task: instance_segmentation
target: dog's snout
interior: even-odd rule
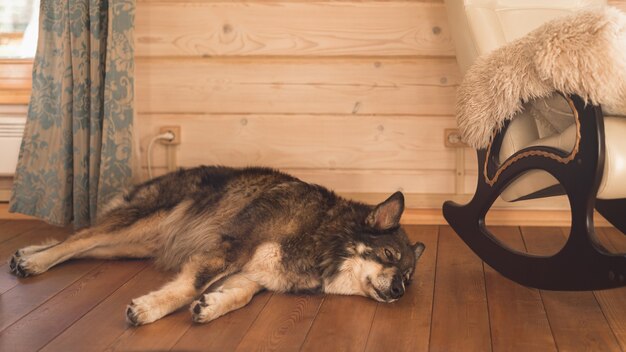
[[[404,293],[404,287],[403,285],[401,276],[397,275],[395,275],[392,281],[391,287],[390,290],[390,294],[393,299],[397,299],[401,297]]]

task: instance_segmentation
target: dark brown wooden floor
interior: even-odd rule
[[[159,350],[246,351],[258,350],[315,351],[626,351],[626,289],[597,292],[555,292],[534,290],[512,283],[484,264],[462,243],[448,226],[410,226],[410,237],[425,242],[427,249],[418,266],[418,279],[403,298],[394,304],[382,304],[360,297],[325,296],[295,296],[261,293],[246,307],[208,324],[193,324],[186,309],[147,326],[136,328],[128,326],[124,319],[124,308],[131,299],[155,289],[167,280],[167,276],[157,272],[147,261],[119,261],[77,260],[60,265],[41,276],[19,280],[9,274],[6,263],[0,266],[0,351],[92,351],[112,350],[135,351]],[[504,241],[514,248],[540,254],[557,251],[565,240],[566,229],[501,227],[492,229]],[[51,237],[63,238],[70,232],[32,221],[0,221],[0,258],[7,258],[16,249]],[[600,229],[599,235],[606,246],[614,250],[626,251],[626,237],[612,229]]]

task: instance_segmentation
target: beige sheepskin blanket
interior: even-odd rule
[[[555,92],[578,95],[589,103],[601,105],[606,114],[626,115],[626,15],[613,7],[600,10],[584,11],[548,22],[527,35],[477,59],[475,63],[468,71],[458,91],[457,102],[457,119],[464,141],[473,147],[479,149],[487,147],[495,129],[499,130],[506,121],[522,110],[522,104],[538,98],[547,98]]]

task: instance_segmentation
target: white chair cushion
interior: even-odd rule
[[[602,182],[600,185],[597,198],[604,199],[613,199],[626,198],[626,140],[624,136],[626,136],[626,117],[621,116],[619,117],[605,117],[604,121],[605,129],[606,148],[605,155],[605,162]]]
[[[596,198],[605,199],[617,199],[626,197],[626,148],[626,117],[604,116],[605,132],[605,160],[603,176]],[[576,125],[572,124],[561,132],[548,137],[530,140],[533,136],[538,137],[537,129],[534,118],[529,113],[523,113],[512,121],[511,125],[505,134],[499,156],[500,163],[521,149],[532,146],[544,146],[553,147],[569,153],[574,147],[576,136]],[[545,171],[533,170],[521,176],[509,185],[501,195],[502,200],[512,201],[558,184],[557,180]]]

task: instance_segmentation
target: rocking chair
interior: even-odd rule
[[[461,205],[448,201],[442,206],[445,219],[469,247],[484,261],[505,276],[526,286],[555,290],[589,290],[626,286],[626,254],[611,254],[595,237],[593,217],[594,208],[621,232],[626,234],[626,118],[611,115],[626,115],[626,61],[618,52],[626,52],[626,41],[618,35],[626,36],[626,16],[615,9],[605,8],[605,1],[590,0],[520,1],[474,0],[445,0],[459,63],[465,76],[458,93],[457,114],[460,129],[465,141],[478,151],[478,182],[475,194],[469,204]],[[565,246],[553,256],[530,255],[510,249],[489,232],[485,225],[485,216],[498,196],[509,202],[563,194],[567,196],[571,209],[571,231]],[[571,38],[578,30],[580,38]]]

